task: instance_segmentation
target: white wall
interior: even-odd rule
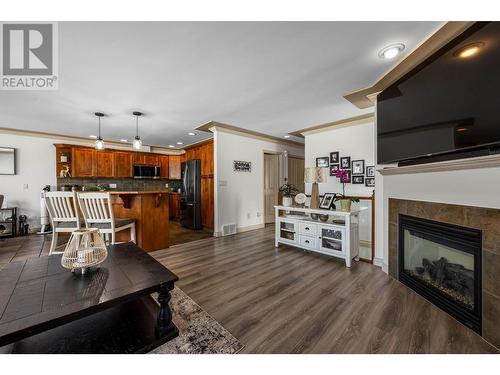
[[[63,140],[52,138],[44,138],[0,133],[0,147],[12,147],[16,149],[16,175],[0,175],[0,194],[5,195],[6,202],[4,202],[4,206],[16,206],[20,208],[18,214],[23,214],[28,216],[28,222],[31,228],[35,228],[40,227],[40,199],[41,189],[46,185],[50,185],[53,189],[56,185],[55,156],[55,149],[54,144],[64,142]]]
[[[221,130],[215,130],[214,134],[215,166],[215,231],[220,232],[223,224],[236,223],[238,228],[245,228],[264,224],[263,209],[263,159],[264,151],[281,152],[287,150],[291,156],[304,156],[303,148],[295,147],[257,139],[240,134],[232,133]],[[252,173],[247,173],[233,171],[233,160],[252,161]]]
[[[315,132],[305,134],[305,167],[316,167],[316,157],[330,157],[330,152],[334,152],[338,151],[340,157],[346,156],[350,156],[351,160],[365,160],[365,166],[373,166],[375,157],[374,150],[374,119],[368,119],[355,125],[347,124],[344,126],[338,126]],[[359,206],[365,209],[360,216],[360,239],[367,242],[371,242],[371,214],[369,201],[361,201]],[[337,177],[329,176],[327,182],[319,184],[319,188],[320,194],[331,192],[338,193],[342,193],[342,185]],[[359,184],[346,184],[345,189],[346,195],[367,196],[371,196],[374,188]],[[312,184],[306,184],[306,194],[310,194]]]

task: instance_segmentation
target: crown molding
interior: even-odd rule
[[[330,130],[334,128],[339,128],[358,125],[369,121],[374,119],[374,112],[340,120],[323,124],[318,125],[303,129],[295,131],[289,134],[296,136],[305,137],[303,136]]]
[[[210,121],[196,128],[196,130],[208,132],[222,131],[228,133],[235,134],[247,137],[261,140],[276,143],[283,144],[295,147],[304,147],[303,143],[272,136],[262,133],[254,131],[241,128],[235,126],[214,121]]]
[[[447,22],[433,34],[417,46],[412,52],[408,54],[396,65],[375,82],[372,86],[355,91],[345,95],[343,97],[361,109],[372,107],[375,103],[368,97],[376,93],[382,91],[417,66],[442,47],[462,33],[476,22],[470,21],[454,21]]]
[[[38,138],[54,139],[69,142],[78,142],[79,145],[84,146],[93,147],[95,140],[89,138],[65,135],[46,132],[31,131],[4,127],[0,127],[0,134],[8,134]],[[174,149],[156,146],[153,146],[143,145],[149,148],[151,152],[178,155],[185,153],[184,149]],[[131,144],[127,144],[125,143],[105,140],[106,148],[111,148],[116,149],[133,151]],[[144,152],[149,152],[145,150]]]

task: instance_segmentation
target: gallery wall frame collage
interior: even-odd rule
[[[348,170],[348,183],[357,184],[363,184],[367,187],[375,187],[375,166],[371,165],[369,166],[365,166],[365,160],[361,159],[351,160],[351,156],[341,156],[339,152],[335,151],[336,152],[330,152],[330,156],[320,157],[316,158],[316,167],[325,168],[329,168],[329,176],[335,176],[338,169]]]

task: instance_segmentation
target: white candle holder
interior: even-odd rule
[[[83,276],[91,267],[99,266],[107,257],[107,251],[105,243],[100,234],[99,229],[95,228],[89,228],[85,229],[80,229],[73,231],[64,251],[61,261],[61,265],[65,268],[70,269],[72,273],[79,268]]]

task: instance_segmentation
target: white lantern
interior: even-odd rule
[[[99,229],[95,228],[89,228],[85,229],[80,229],[73,231],[64,251],[61,261],[61,265],[65,268],[69,269],[73,272],[80,268],[83,275],[88,268],[97,266],[103,262],[107,257],[107,251],[105,243],[100,234]]]

